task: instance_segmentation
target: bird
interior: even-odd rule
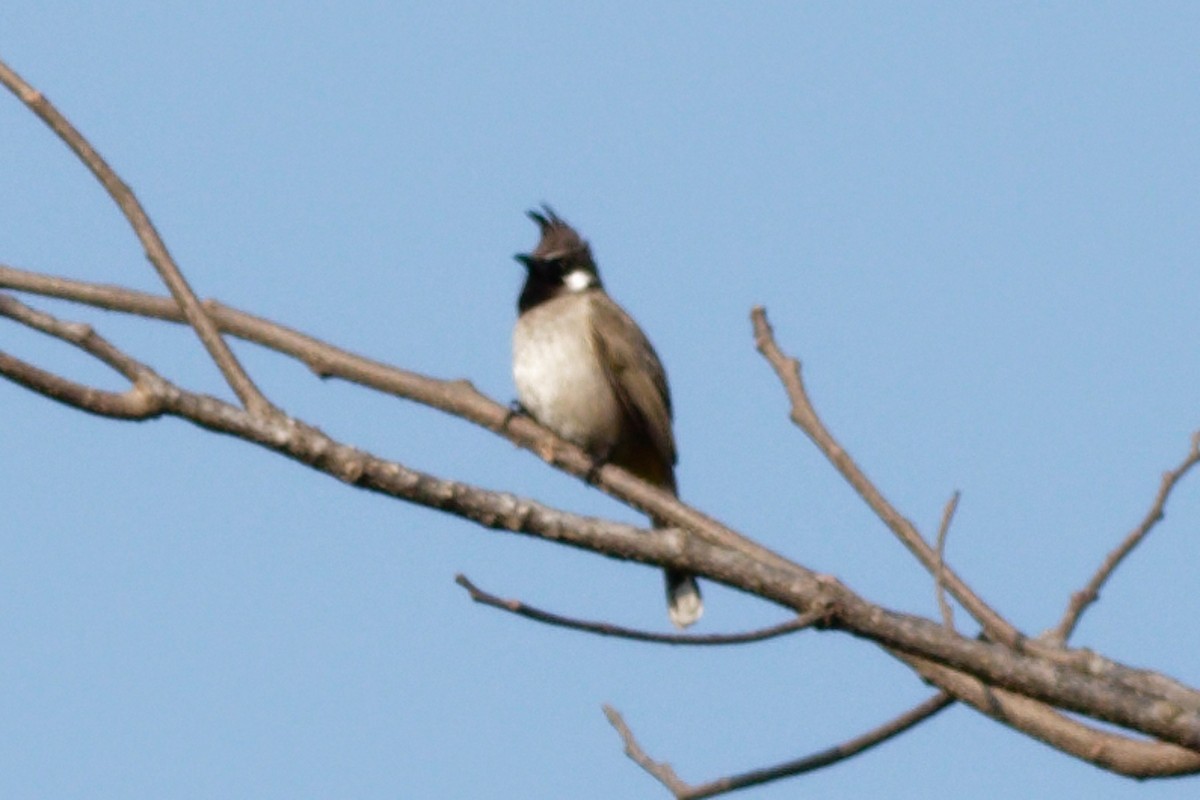
[[[588,242],[546,204],[526,214],[539,227],[540,239],[533,251],[514,256],[526,269],[525,281],[518,300],[518,314],[513,333],[513,376],[518,395],[518,408],[546,428],[585,450],[599,464],[617,465],[649,483],[677,495],[675,472],[677,457],[672,425],[673,411],[666,375],[659,357],[639,325],[606,293]],[[694,575],[668,568],[664,571],[669,619],[680,629],[697,622],[704,608]],[[655,527],[665,527],[660,520],[651,520]]]

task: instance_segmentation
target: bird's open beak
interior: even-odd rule
[[[528,254],[521,253],[514,255],[514,259],[520,263],[528,269],[532,269],[535,260]]]

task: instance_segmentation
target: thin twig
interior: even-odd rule
[[[1106,558],[1086,586],[1073,594],[1063,617],[1057,626],[1041,636],[1044,640],[1060,645],[1065,644],[1077,626],[1084,611],[1099,598],[1100,590],[1121,563],[1146,537],[1165,516],[1165,506],[1174,488],[1200,460],[1200,430],[1191,435],[1190,448],[1186,456],[1175,468],[1164,473],[1157,493],[1148,511],[1141,521]]]
[[[997,612],[988,605],[951,569],[943,563],[939,566],[937,554],[925,541],[914,525],[894,508],[824,425],[810,400],[802,378],[800,361],[784,354],[776,342],[764,308],[758,306],[751,311],[756,347],[776,372],[791,402],[791,419],[812,441],[876,514],[933,576],[939,576],[946,588],[980,624],[991,639],[1019,649],[1024,639],[1023,635]]]
[[[937,568],[935,575],[935,588],[937,601],[943,620],[944,625],[951,630],[955,629],[952,607],[946,599],[944,583],[945,568],[944,553],[948,531],[960,499],[960,492],[956,489],[944,508],[939,526],[936,546]]]
[[[518,600],[501,598],[477,587],[465,575],[459,574],[454,578],[456,583],[466,589],[473,601],[527,618],[552,625],[599,635],[638,641],[678,645],[700,645],[704,646],[741,644],[762,641],[805,629],[820,621],[822,614],[813,612],[800,615],[789,621],[761,629],[735,634],[711,634],[705,635],[661,633],[636,629],[605,623],[575,619],[539,609]]]
[[[147,256],[227,381],[245,407],[256,415],[278,415],[278,411],[269,403],[252,381],[206,315],[198,299],[177,266],[149,217],[131,189],[125,184],[81,133],[62,115],[44,95],[29,84],[5,63],[0,60],[0,82],[43,121],[82,161],[106,190],[127,220],[141,243]]]
[[[621,737],[626,755],[667,788],[677,798],[689,798],[692,787],[680,780],[669,763],[655,761],[648,756],[637,741],[632,732],[618,711],[606,703],[602,708],[607,719]]]
[[[954,698],[943,692],[937,694],[886,723],[850,740],[806,756],[769,767],[725,777],[695,786],[683,782],[668,763],[655,761],[646,754],[619,713],[609,705],[604,706],[604,714],[622,738],[626,754],[673,793],[677,800],[698,800],[813,771],[839,762],[859,754],[908,730],[954,703]]]
[[[146,366],[137,362],[107,341],[86,324],[64,322],[26,305],[6,294],[0,294],[0,315],[68,343],[93,356],[128,379],[134,387],[123,393],[102,390],[61,377],[8,354],[0,352],[0,374],[22,385],[60,402],[104,416],[135,420],[151,418],[162,414],[162,406],[145,387],[159,377]]]

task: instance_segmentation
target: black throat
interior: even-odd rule
[[[529,215],[539,226],[541,237],[533,253],[515,255],[515,259],[527,269],[527,276],[518,301],[519,315],[565,294],[600,288],[599,276],[589,247],[576,231],[560,218],[547,206],[543,206],[543,213],[530,210]],[[583,286],[579,285],[579,277],[583,277]]]
[[[551,280],[531,272],[527,277],[518,301],[518,310],[521,315],[539,305],[567,293],[568,289],[558,280]]]

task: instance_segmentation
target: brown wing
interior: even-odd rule
[[[673,465],[677,462],[672,427],[672,407],[665,372],[651,344],[631,317],[604,293],[596,290],[590,296],[595,321],[592,330],[596,350],[607,376],[636,436],[636,441],[623,442],[612,460],[650,481],[674,489]]]

